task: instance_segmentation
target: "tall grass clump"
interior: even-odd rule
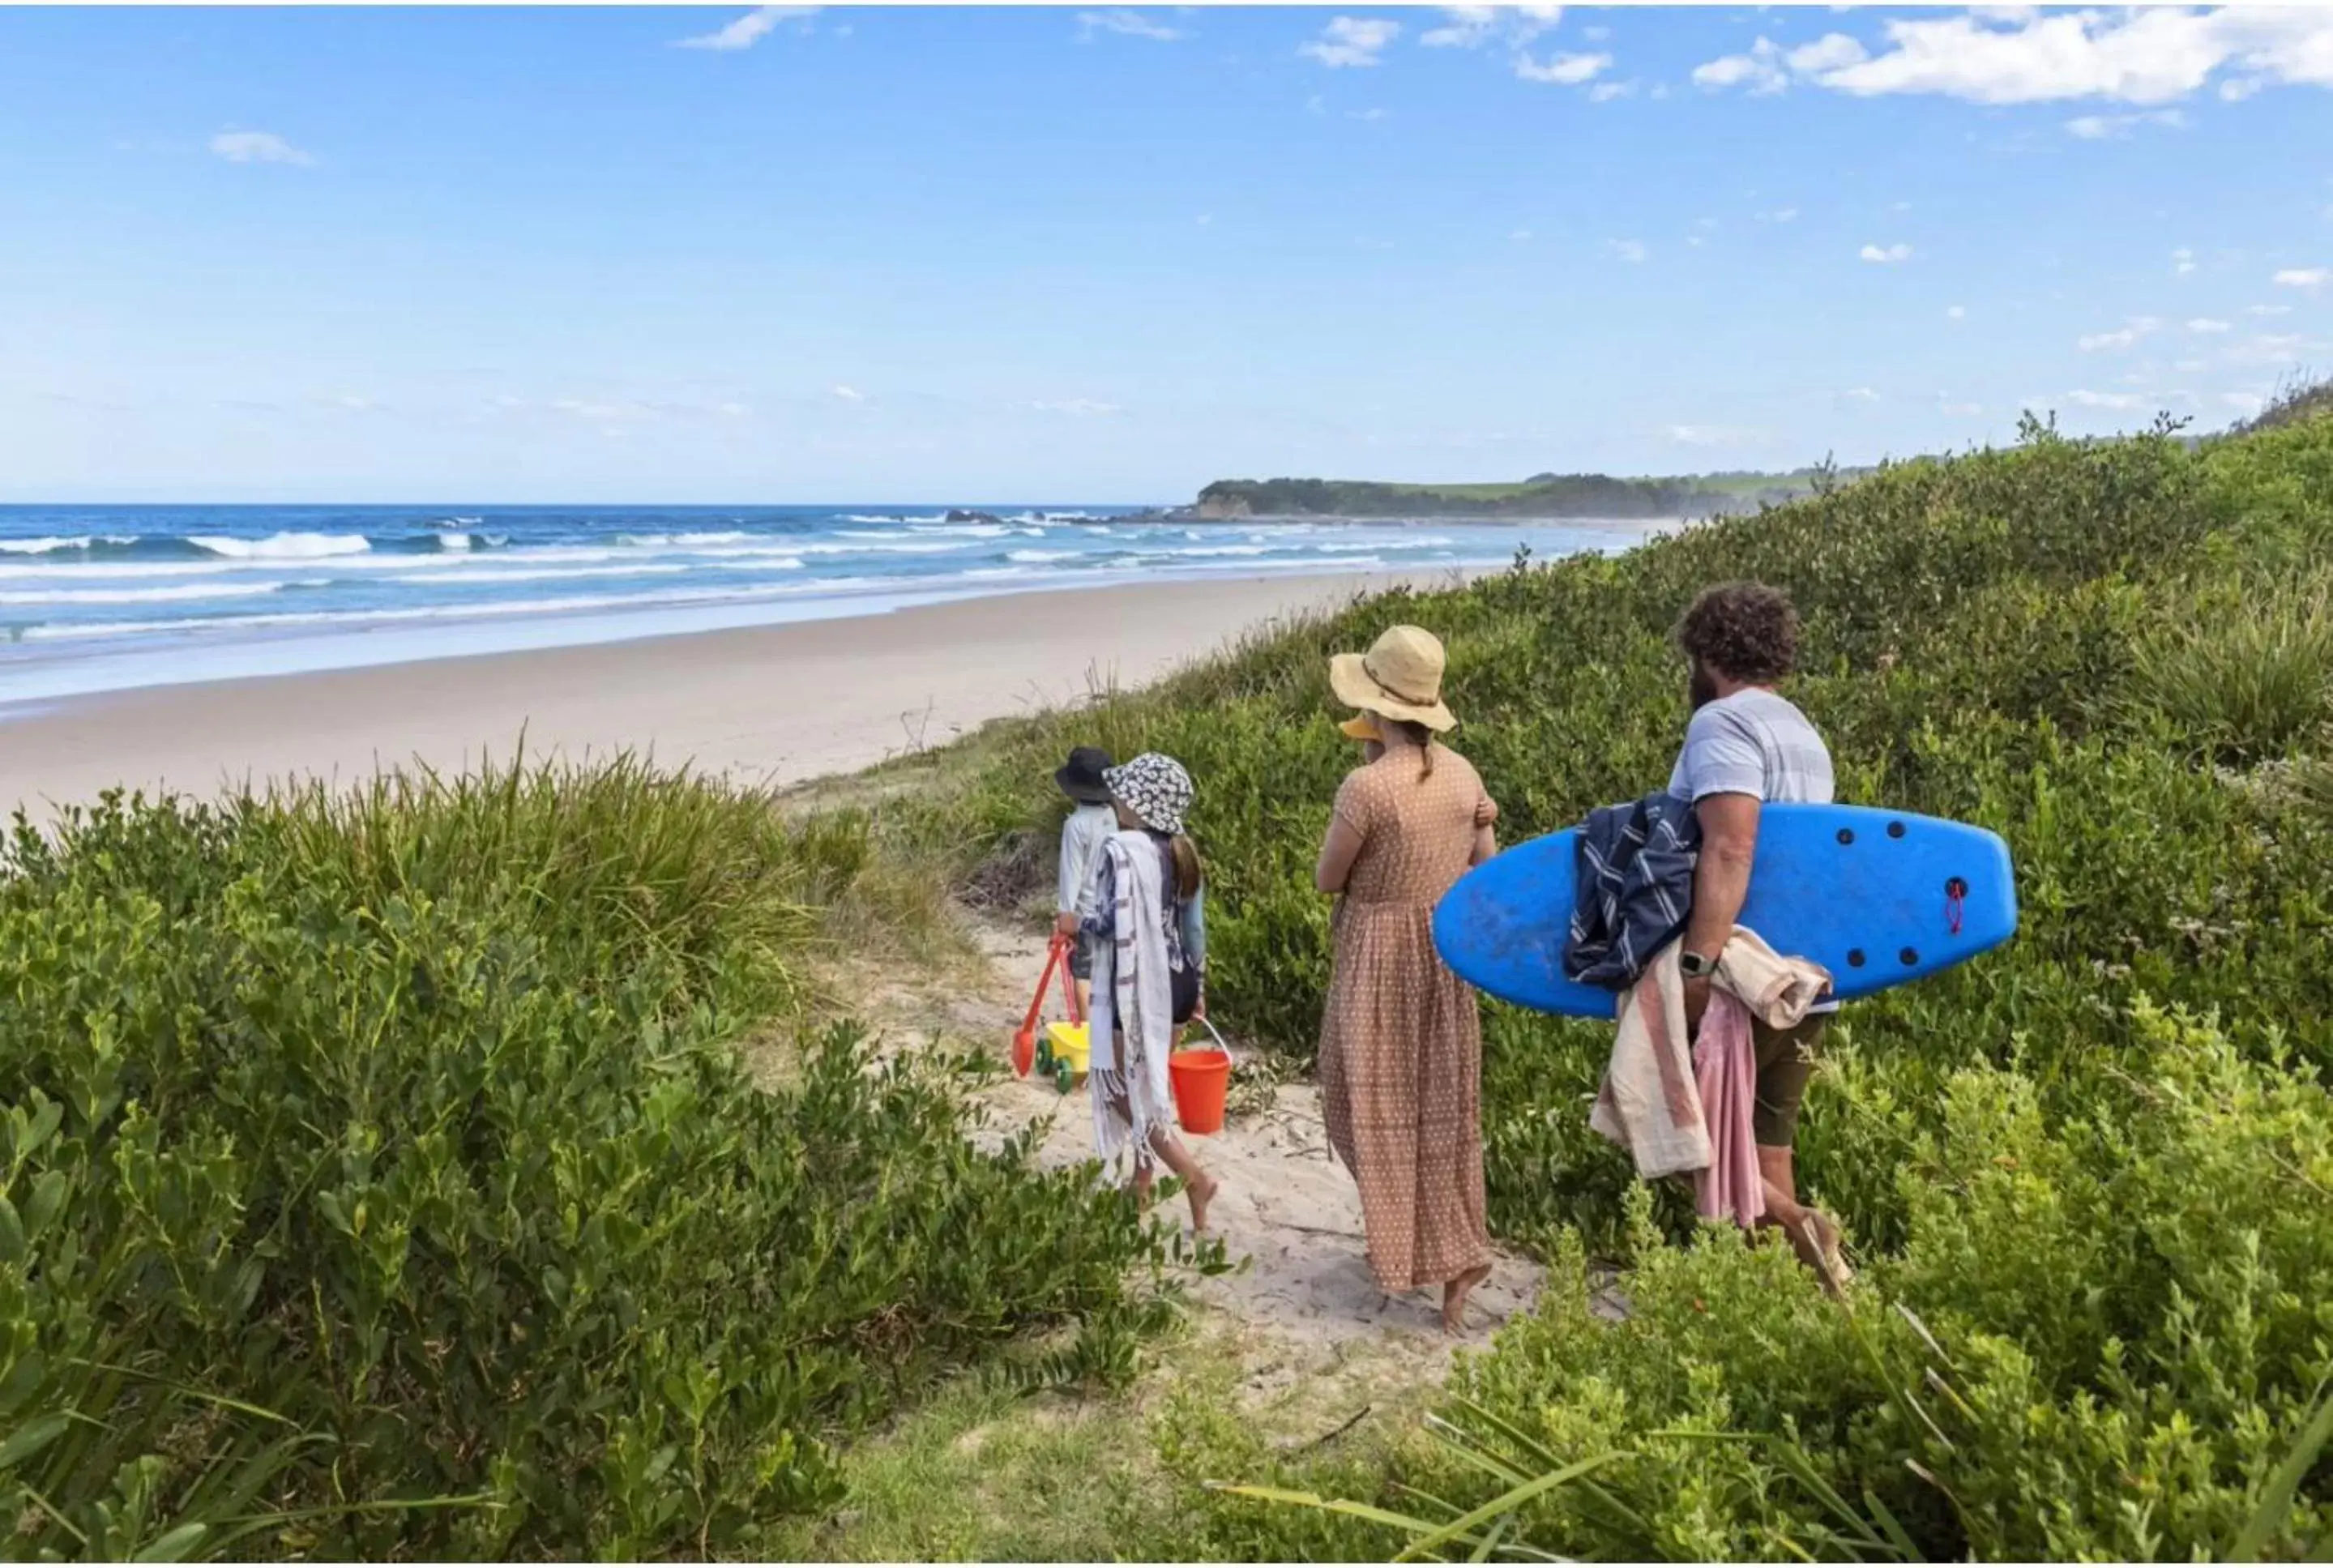
[[[2147,633],[2135,646],[2131,697],[2137,705],[2163,714],[2183,742],[2236,766],[2287,754],[2319,740],[2333,707],[2333,604],[2321,586],[2310,592],[2287,588],[2268,590],[2256,598],[2211,608],[2213,612],[2196,623]]]
[[[1795,697],[1828,736],[1844,798],[1979,822],[2008,839],[2019,874],[2022,927],[2014,943],[1963,969],[1846,1008],[1800,1125],[1800,1185],[1845,1219],[1868,1285],[1842,1311],[1777,1251],[1699,1232],[1678,1194],[1645,1191],[1586,1119],[1610,1044],[1610,1026],[1486,1007],[1483,1113],[1493,1228],[1554,1262],[1548,1299],[1460,1374],[1449,1416],[1465,1451],[1430,1445],[1370,1483],[1229,1453],[1218,1476],[1356,1504],[1335,1515],[1219,1498],[1220,1541],[1244,1552],[1391,1552],[1428,1494],[1438,1529],[1528,1480],[1594,1459],[1598,1467],[1431,1545],[1436,1554],[1531,1549],[1589,1556],[2167,1556],[2304,1554],[2332,1524],[2333,1480],[2320,1463],[2284,1470],[2333,1371],[2333,1317],[2322,1303],[2333,1154],[2324,1074],[2333,1067],[2333,798],[2321,754],[2326,679],[2333,670],[2333,422],[2302,405],[2271,427],[2192,444],[2168,426],[2121,442],[2076,443],[2031,423],[2016,448],[1896,465],[1800,502],[1687,529],[1625,555],[1526,567],[1451,592],[1388,594],[1253,641],[1144,693],[1002,728],[965,754],[952,786],[891,812],[882,833],[979,879],[1052,822],[1047,760],[1072,741],[1169,750],[1192,767],[1211,875],[1211,1006],[1218,1017],[1307,1059],[1328,973],[1328,918],[1309,871],[1351,746],[1336,734],[1324,656],[1412,620],[1445,638],[1459,745],[1503,805],[1503,840],[1554,831],[1666,780],[1688,714],[1670,627],[1699,587],[1746,576],[1787,589],[1806,621]],[[1608,1325],[1589,1311],[1589,1265],[1627,1266],[1627,1323]],[[2290,1506],[2261,1512],[2291,1473]]]
[[[43,833],[20,820],[0,875],[0,1506],[11,1554],[519,1557],[751,1553],[766,1524],[836,1498],[830,1443],[942,1372],[1048,1328],[1067,1331],[1031,1376],[1118,1376],[1157,1303],[1145,1277],[1160,1246],[1129,1201],[1072,1173],[1039,1174],[1025,1135],[985,1154],[965,1140],[969,1058],[876,1063],[864,1035],[845,1024],[803,1042],[801,1071],[772,1094],[749,1088],[728,1043],[796,992],[790,967],[868,851],[863,822],[784,825],[760,798],[624,761],[582,769],[497,769],[466,780],[391,777],[350,798],[312,790],[208,806],[112,798]]]

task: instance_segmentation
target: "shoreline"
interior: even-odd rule
[[[1460,571],[1261,575],[985,595],[870,614],[510,652],[463,653],[404,662],[94,693],[0,711],[0,810],[24,809],[38,822],[112,788],[211,797],[241,785],[299,778],[352,784],[387,767],[418,765],[449,772],[512,755],[523,737],[529,758],[576,760],[627,750],[774,788],[859,769],[946,744],[991,720],[1077,702],[1099,687],[1147,685],[1250,630],[1394,587],[1454,584],[1485,573]]]

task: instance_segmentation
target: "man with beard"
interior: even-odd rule
[[[1829,803],[1834,791],[1833,764],[1822,738],[1802,712],[1773,688],[1794,669],[1799,630],[1795,611],[1784,593],[1757,583],[1733,583],[1708,589],[1697,597],[1678,625],[1676,638],[1689,662],[1692,716],[1668,793],[1692,803],[1703,836],[1680,959],[1687,1018],[1696,1028],[1709,1000],[1711,977],[1744,903],[1755,855],[1760,811],[1763,803]],[[1835,1287],[1846,1277],[1833,1219],[1796,1201],[1792,1147],[1800,1107],[1819,1042],[1837,1003],[1825,1002],[1791,1031],[1753,1025],[1757,1073],[1753,1129],[1766,1209],[1762,1223],[1780,1225],[1805,1263]]]

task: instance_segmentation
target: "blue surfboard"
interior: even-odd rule
[[[1966,824],[1909,813],[1852,806],[1774,805],[1762,810],[1752,879],[1739,923],[1755,931],[1778,952],[1818,963],[1832,975],[1836,997],[1851,999],[1935,974],[2005,942],[2016,930],[2017,907],[2008,847],[1995,833]],[[1572,829],[1525,842],[1473,870],[1454,886],[1435,909],[1432,934],[1448,967],[1480,990],[1536,1011],[1608,1019],[1616,1014],[1617,994],[1567,979],[1561,958],[1574,903],[1579,830]]]

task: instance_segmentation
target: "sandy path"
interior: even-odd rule
[[[1489,1282],[1474,1294],[1468,1333],[1456,1341],[1440,1332],[1438,1291],[1389,1298],[1375,1283],[1364,1261],[1361,1215],[1355,1184],[1328,1153],[1318,1089],[1307,1082],[1279,1085],[1268,1110],[1229,1118],[1221,1134],[1186,1140],[1222,1188],[1210,1211],[1210,1230],[1245,1267],[1193,1286],[1203,1310],[1239,1332],[1244,1380],[1251,1392],[1269,1392],[1360,1359],[1376,1363],[1372,1380],[1419,1386],[1439,1380],[1459,1344],[1481,1347],[1494,1327],[1536,1297],[1542,1271],[1526,1259],[1502,1253]],[[894,986],[865,1009],[891,1045],[907,1048],[941,1037],[976,1044],[1003,1063],[1044,960],[1044,938],[982,921],[972,928],[984,964],[980,976],[945,986],[932,982]],[[1000,1132],[1049,1120],[1038,1157],[1050,1167],[1075,1165],[1092,1157],[1090,1111],[1082,1085],[1064,1098],[1048,1082],[1009,1079],[990,1092],[989,1107]],[[1217,1019],[1236,1053],[1236,1020]],[[1187,1210],[1178,1198],[1167,1213],[1187,1224]]]

